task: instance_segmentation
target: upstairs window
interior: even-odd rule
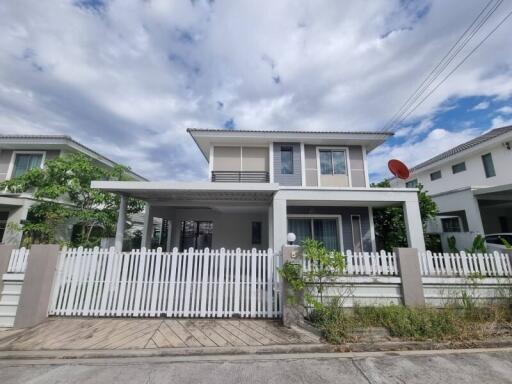
[[[434,172],[430,174],[430,178],[432,182],[433,181],[440,179],[442,176],[440,169],[439,171]]]
[[[452,166],[452,170],[453,174],[459,173],[465,171],[466,169],[466,167],[465,162],[460,162],[462,163],[455,164]]]
[[[293,148],[291,147],[290,147],[285,146],[281,147],[281,174],[293,174]]]
[[[346,165],[345,152],[344,150],[319,150],[320,164],[321,175],[341,175],[347,173]]]
[[[13,178],[18,177],[22,175],[31,169],[41,167],[43,159],[43,153],[15,153],[14,165],[11,177]]]
[[[409,181],[405,183],[406,188],[417,188],[418,186],[418,180],[416,179],[414,179]]]
[[[485,173],[486,177],[488,178],[496,176],[496,174],[495,170],[491,153],[489,153],[482,156],[482,160]]]

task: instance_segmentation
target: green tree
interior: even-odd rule
[[[114,234],[119,204],[119,196],[114,194],[91,188],[91,180],[128,180],[127,168],[119,165],[112,168],[102,167],[88,157],[82,154],[71,154],[46,162],[44,168],[33,168],[20,176],[0,183],[0,188],[12,193],[31,192],[37,203],[30,208],[26,221],[13,229],[24,232],[24,243],[53,243],[57,241],[57,233],[63,226],[73,224],[78,231],[73,238],[72,245],[78,245],[89,246],[98,245],[101,237],[110,237]],[[129,198],[127,212],[131,214],[139,212],[144,208],[142,202]]]
[[[403,247],[407,246],[407,239],[403,211],[403,207],[388,207],[384,208],[378,208],[374,209],[374,219],[376,236],[379,242],[385,250],[391,251],[393,247]],[[428,220],[436,216],[439,211],[436,204],[423,188],[422,184],[418,184],[418,199],[422,223],[424,231]],[[390,188],[390,184],[387,179],[379,183],[370,185],[373,187]],[[429,239],[427,236],[426,241],[427,248],[429,248]]]

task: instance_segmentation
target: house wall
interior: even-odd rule
[[[274,143],[273,153],[274,175],[274,182],[278,183],[284,186],[301,186],[302,184],[301,148],[299,143]],[[281,174],[281,147],[291,147],[293,150],[293,174]]]
[[[485,148],[460,158],[449,160],[445,163],[436,167],[423,170],[412,174],[408,180],[394,179],[390,181],[391,187],[405,187],[406,182],[412,180],[417,179],[430,194],[436,194],[448,191],[474,186],[495,186],[508,184],[512,183],[512,172],[510,172],[510,165],[512,162],[512,150],[508,150],[504,147],[501,142],[493,146]],[[487,153],[491,153],[494,165],[496,176],[488,178],[486,177],[481,156]],[[466,165],[466,171],[453,174],[452,166],[464,161]],[[431,181],[430,174],[440,170],[443,177],[439,179]]]
[[[361,146],[348,146],[348,159],[350,172],[351,186],[356,187],[366,187],[366,171],[364,165],[364,161],[363,150]],[[318,186],[318,168],[317,147],[322,147],[324,146],[309,145],[305,145],[305,162],[306,186]],[[328,180],[325,176],[322,176],[322,186],[348,186],[348,182],[347,177],[343,176]]]
[[[468,231],[471,232],[485,233],[480,215],[480,211],[478,203],[470,189],[455,192],[434,196],[433,199],[437,205],[439,210],[439,214],[441,215],[446,212],[461,211],[465,211],[468,227]]]
[[[321,207],[313,206],[309,207],[295,206],[290,206],[286,209],[288,214],[303,214],[312,215],[316,214],[323,215],[341,215],[342,221],[342,230],[343,246],[344,250],[353,250],[353,235],[352,230],[351,215],[359,215],[361,218],[361,227],[363,238],[363,250],[368,252],[372,251],[372,242],[368,207]]]
[[[179,247],[181,236],[181,222],[186,220],[205,221],[212,221],[213,225],[212,248],[217,249],[223,248],[230,249],[234,249],[238,248],[245,249],[267,249],[269,244],[268,239],[268,213],[266,210],[250,212],[222,212],[210,209],[179,209],[167,208],[166,217],[171,220],[172,229],[171,242],[171,247]],[[260,245],[252,244],[252,222],[262,222],[262,241]],[[155,212],[162,212],[155,206]]]
[[[9,168],[12,160],[13,150],[9,149],[0,149],[0,181],[5,180],[8,176]],[[45,162],[57,158],[61,152],[58,150],[50,150],[42,151],[31,149],[15,149],[16,152],[22,151],[33,152],[45,152]]]

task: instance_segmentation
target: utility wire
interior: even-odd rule
[[[437,79],[462,50],[480,30],[483,26],[495,12],[504,0],[497,1],[489,10],[487,10],[494,0],[490,0],[452,46],[445,55],[424,79],[420,84],[388,122],[381,130],[389,130],[403,120],[404,115],[408,114],[408,111]],[[480,17],[487,11],[487,12],[480,21]]]
[[[487,39],[512,15],[512,11],[511,11],[481,40],[453,69],[430,91],[430,92],[403,117],[402,121],[406,120],[409,115],[415,110],[436,90],[469,58],[480,46],[484,44]]]
[[[438,69],[457,46],[459,43],[467,34],[485,11],[495,0],[490,0],[472,22],[460,36],[445,55],[424,79],[421,83],[407,99],[389,121],[385,125],[381,130],[385,130],[393,126],[395,122],[399,120],[399,117],[409,108],[411,101],[414,103],[413,99],[417,98],[418,93],[426,83],[427,88],[435,78],[429,81],[431,77]]]

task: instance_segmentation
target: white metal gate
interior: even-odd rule
[[[157,250],[133,250],[129,252],[118,252],[114,249],[88,249],[78,248],[62,250],[55,279],[49,311],[49,315],[70,316],[93,316],[154,317],[158,316],[177,317],[230,317],[234,316],[272,318],[281,317],[281,303],[279,291],[279,278],[276,270],[279,260],[273,250],[262,251],[254,250],[196,250],[164,252]]]

